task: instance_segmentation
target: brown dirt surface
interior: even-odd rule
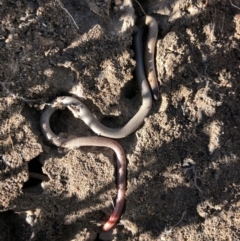
[[[127,157],[127,188],[125,209],[120,221],[112,231],[101,233],[101,225],[107,220],[116,196],[115,173],[116,160],[113,152],[106,148],[86,147],[68,151],[52,146],[41,133],[39,122],[43,108],[59,95],[73,95],[79,97],[102,123],[111,127],[121,127],[134,115],[141,104],[141,97],[134,75],[135,63],[131,40],[135,30],[135,20],[143,15],[138,3],[128,0],[0,0],[0,201],[0,241],[7,241],[52,241],[137,240],[141,241],[156,240],[176,241],[197,240],[240,241],[240,129],[240,2],[236,0],[201,0],[157,0],[139,1],[146,13],[154,17],[159,24],[159,34],[156,49],[156,66],[161,92],[160,101],[154,101],[152,109],[142,125],[136,132],[118,141],[124,149]],[[68,110],[55,112],[50,121],[54,132],[67,135],[88,136],[96,135],[78,119],[74,118]]]

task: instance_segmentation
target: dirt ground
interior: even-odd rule
[[[161,89],[160,101],[154,101],[152,109],[137,132],[117,141],[124,147],[127,159],[127,189],[125,210],[118,225],[111,231],[103,233],[100,228],[112,211],[112,203],[116,197],[115,170],[116,159],[114,153],[106,148],[87,147],[69,151],[51,145],[41,133],[39,122],[43,108],[59,95],[73,95],[81,98],[98,119],[107,126],[116,127],[124,126],[141,105],[141,97],[134,75],[135,62],[132,41],[136,19],[144,14],[138,4],[129,0],[31,0],[0,0],[0,201],[0,241],[55,240],[59,241],[128,240],[140,241],[155,240],[197,240],[240,241],[240,128],[240,70],[240,0],[214,0],[157,0],[139,1],[146,13],[154,17],[159,24],[159,34],[156,49],[156,67]],[[68,110],[55,112],[51,120],[51,125],[55,133],[64,133],[68,135],[91,136],[96,135],[78,119],[74,118]],[[44,180],[35,178],[38,173]]]

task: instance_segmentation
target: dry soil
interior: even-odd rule
[[[106,148],[85,147],[70,152],[51,145],[41,133],[39,121],[43,108],[59,95],[73,95],[81,98],[98,119],[107,126],[121,127],[134,115],[141,104],[141,97],[134,75],[135,62],[132,41],[136,19],[144,15],[138,4],[129,0],[28,0],[0,0],[0,194],[0,241],[50,241],[137,240],[141,241],[156,240],[197,240],[240,241],[240,128],[240,70],[240,0],[216,0],[157,0],[139,1],[146,13],[154,17],[160,26],[156,50],[156,66],[161,92],[160,101],[154,101],[152,109],[142,125],[136,132],[119,141],[125,150],[128,164],[126,206],[120,221],[114,229],[106,233],[101,232],[101,224],[105,222],[111,212],[116,193],[115,178],[115,157],[113,152]],[[52,115],[51,124],[54,132],[67,135],[90,136],[96,135],[66,110]]]

